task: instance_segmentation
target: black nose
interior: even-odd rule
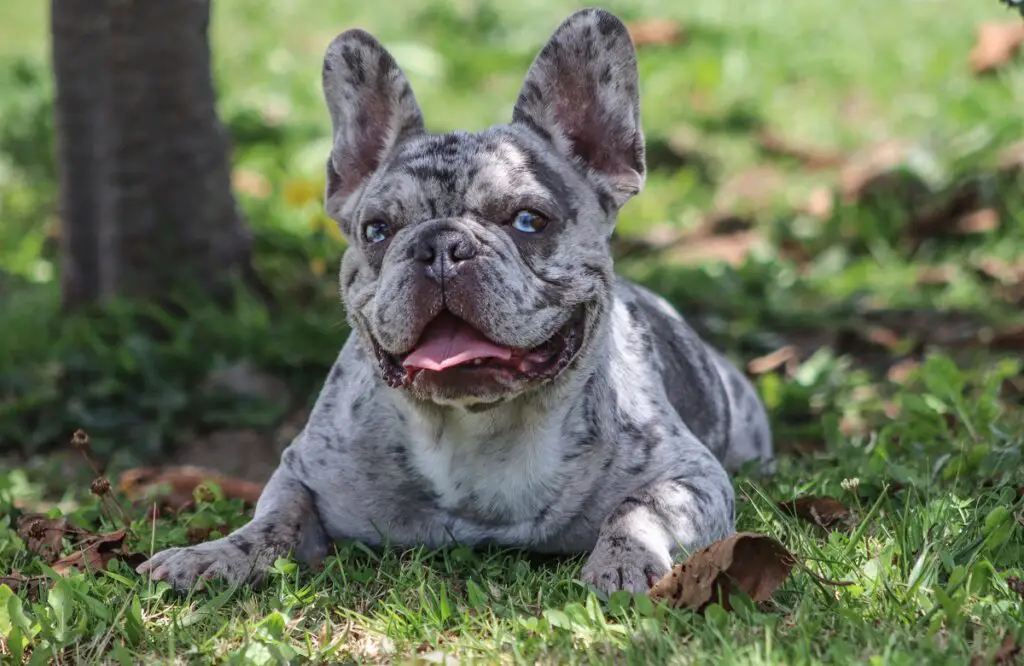
[[[425,265],[427,275],[436,280],[453,278],[461,264],[476,257],[476,245],[474,239],[467,233],[449,229],[424,229],[417,239],[412,252],[414,260]]]

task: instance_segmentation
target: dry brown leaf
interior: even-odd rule
[[[920,362],[914,359],[903,359],[890,366],[887,372],[887,379],[891,382],[896,384],[905,385],[911,376],[920,366]]]
[[[800,144],[789,138],[784,137],[769,130],[763,130],[757,134],[758,145],[765,153],[787,157],[797,160],[808,170],[826,169],[840,166],[845,161],[845,156],[840,152]]]
[[[52,565],[54,571],[65,576],[75,571],[97,572],[106,570],[111,560],[119,559],[136,566],[146,559],[144,555],[124,552],[122,547],[127,533],[122,529],[111,533],[96,535],[83,543],[80,549],[59,560]]]
[[[995,258],[986,258],[979,261],[976,268],[985,276],[991,279],[1007,284],[1015,284],[1024,282],[1024,259],[1011,263]]]
[[[17,523],[17,534],[24,540],[29,551],[40,556],[47,564],[51,564],[59,558],[62,547],[62,540],[65,535],[78,536],[86,534],[85,531],[69,523],[66,518],[51,519],[42,514],[34,513],[21,515]]]
[[[830,529],[838,523],[847,519],[850,515],[849,510],[839,501],[833,498],[824,496],[806,496],[790,502],[781,502],[777,504],[779,509],[803,519],[825,529]]]
[[[987,346],[993,349],[1008,351],[1017,351],[1024,350],[1024,323],[989,332],[983,332],[979,334],[980,341]]]
[[[1015,21],[984,23],[977,28],[975,45],[969,55],[969,60],[972,71],[976,74],[988,73],[1010,62],[1018,53],[1024,40],[1024,22]]]
[[[869,343],[882,347],[890,351],[894,350],[900,346],[901,340],[900,335],[888,328],[881,326],[877,326],[867,325],[860,333],[864,340]]]
[[[828,220],[832,215],[834,211],[834,198],[832,188],[822,186],[817,188],[811,192],[807,201],[799,211],[807,214],[819,220]]]
[[[735,266],[743,264],[753,248],[763,237],[755,231],[750,231],[726,236],[715,236],[695,239],[679,243],[666,255],[666,259],[686,264],[698,264],[719,261]]]
[[[795,557],[776,540],[756,533],[742,532],[719,541],[695,553],[655,584],[650,591],[650,596],[654,601],[666,600],[672,608],[687,608],[701,613],[710,603],[720,603],[727,610],[731,609],[730,595],[739,589],[754,601],[766,601],[786,580],[795,562]]]
[[[256,171],[249,169],[240,168],[233,171],[232,176],[232,184],[234,189],[239,192],[248,196],[259,199],[265,199],[271,192],[271,185],[269,180],[262,174]]]
[[[1024,580],[1015,576],[1009,576],[1006,580],[1009,589],[1015,592],[1024,600]]]
[[[972,211],[956,218],[952,231],[957,234],[966,235],[989,232],[999,228],[1000,224],[999,212],[991,208],[985,208],[978,210]]]
[[[1001,665],[1014,663],[1016,657],[1021,651],[1021,647],[1017,642],[1012,633],[1006,633],[996,651],[989,660],[986,655],[976,655],[970,659],[970,666],[981,666],[985,664],[992,664]]]
[[[714,198],[713,209],[717,211],[737,211],[745,213],[763,210],[778,196],[785,183],[785,177],[779,169],[768,165],[760,165],[740,172],[727,179],[719,189]]]
[[[8,575],[0,575],[0,585],[7,585],[13,592],[17,593],[23,589],[30,600],[34,600],[38,598],[38,593],[41,583],[45,581],[45,578],[40,576],[30,577],[26,576],[17,570],[12,570]]]
[[[914,146],[910,141],[891,139],[868,147],[851,156],[841,169],[839,176],[839,188],[845,202],[852,203],[859,201],[868,191],[878,191],[888,184],[885,175],[905,163]]]
[[[920,286],[933,286],[946,285],[951,283],[957,278],[958,270],[956,266],[950,265],[938,265],[936,266],[927,266],[919,268],[917,272],[916,282]]]
[[[748,372],[753,375],[759,375],[771,372],[786,366],[787,372],[795,369],[795,365],[799,357],[798,349],[792,345],[786,345],[773,352],[751,360],[748,362],[747,367]]]
[[[997,158],[997,167],[998,171],[1005,174],[1012,175],[1024,172],[1024,141],[1020,141],[1009,146],[1000,152]]]
[[[626,24],[629,33],[634,43],[638,47],[653,45],[663,45],[680,43],[684,37],[684,31],[681,25],[670,20],[653,18],[630,22]]]
[[[231,499],[240,499],[250,504],[256,504],[263,489],[264,485],[224,476],[214,471],[192,466],[179,466],[177,467],[157,467],[135,468],[126,471],[120,476],[118,485],[131,500],[148,500],[157,499],[167,508],[177,510],[193,504],[193,493],[201,486],[209,482],[215,482],[221,489],[225,497]]]

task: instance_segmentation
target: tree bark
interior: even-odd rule
[[[216,114],[207,29],[210,15],[210,0],[51,0],[52,46],[56,88],[56,127],[61,196],[61,283],[64,305],[69,309],[119,296],[159,301],[199,290],[218,299],[230,295],[233,274],[248,274],[251,240],[232,195],[227,135]]]

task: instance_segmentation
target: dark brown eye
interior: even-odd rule
[[[529,234],[534,234],[542,232],[548,224],[548,219],[542,215],[530,210],[521,210],[516,213],[511,222],[511,226],[522,233]]]

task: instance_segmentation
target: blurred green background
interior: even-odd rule
[[[1024,254],[1024,221],[1020,167],[999,167],[1001,153],[1024,138],[1024,69],[1012,60],[987,76],[973,74],[968,60],[980,22],[1017,20],[1016,14],[993,2],[863,0],[855,4],[761,0],[755,3],[645,1],[607,3],[638,32],[643,119],[649,142],[650,177],[645,192],[624,209],[616,244],[621,271],[665,293],[713,340],[740,362],[793,345],[796,364],[815,359],[799,380],[781,370],[760,378],[782,442],[823,439],[822,418],[859,414],[850,386],[874,391],[893,365],[940,348],[981,369],[1008,352],[983,342],[1013,324],[1021,303],[1018,258]],[[552,30],[577,4],[559,1],[323,3],[301,0],[214,1],[211,31],[219,111],[233,138],[234,189],[256,238],[256,268],[278,298],[273,311],[243,293],[233,309],[189,302],[184,318],[149,311],[171,334],[160,341],[144,335],[136,321],[145,304],[111,304],[99,318],[59,315],[56,255],[57,216],[47,2],[3,3],[0,15],[0,451],[23,456],[62,445],[77,426],[89,430],[98,452],[136,460],[227,432],[280,441],[302,417],[347,333],[334,279],[343,244],[322,210],[322,165],[329,148],[329,122],[318,85],[324,46],[341,30],[358,25],[378,35],[406,70],[432,130],[477,129],[508,119],[527,66]],[[245,381],[274,387],[244,392],[206,389],[212,373],[241,368]],[[971,205],[957,207],[964,188],[970,188]]]

